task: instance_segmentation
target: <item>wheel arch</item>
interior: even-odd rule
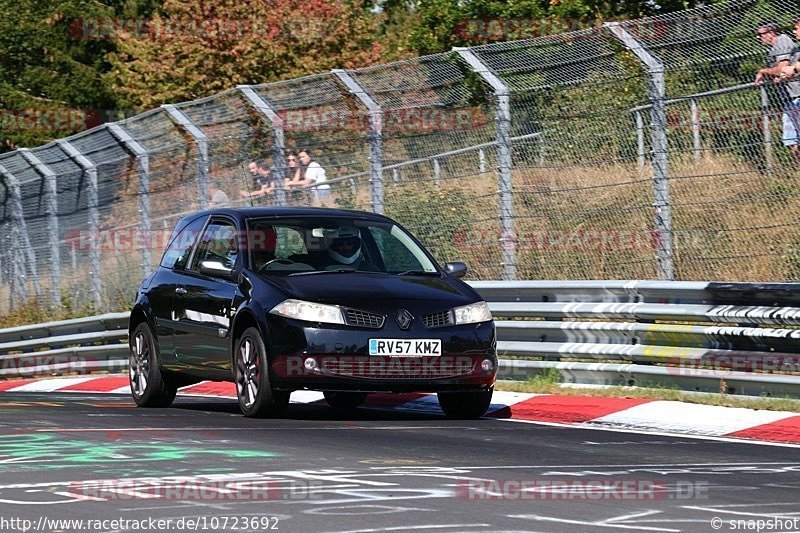
[[[259,332],[266,348],[268,345],[263,326],[257,318],[253,310],[248,307],[242,307],[236,314],[230,332],[230,346],[229,355],[232,369],[235,364],[234,358],[235,354],[236,341],[244,331],[251,327],[255,327]]]

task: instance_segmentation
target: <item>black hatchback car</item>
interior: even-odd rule
[[[417,240],[399,224],[385,216],[348,210],[288,208],[216,209],[187,216],[177,224],[159,267],[140,285],[130,319],[130,388],[137,406],[170,406],[179,387],[203,380],[234,381],[242,412],[248,417],[279,416],[287,407],[292,390],[320,390],[333,408],[356,408],[373,392],[436,392],[444,413],[453,419],[482,417],[490,404],[497,368],[495,327],[488,306],[473,289],[459,279],[467,273],[464,263],[448,263],[442,269]]]

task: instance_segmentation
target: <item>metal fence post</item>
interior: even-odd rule
[[[433,168],[434,182],[437,189],[441,187],[441,166],[439,160],[435,157],[432,161]]]
[[[646,49],[618,21],[603,24],[618,39],[647,67],[650,79],[649,89],[652,105],[651,109],[652,161],[653,173],[655,229],[657,233],[657,271],[659,279],[674,280],[671,226],[671,212],[669,188],[667,128],[665,107],[666,89],[663,63]]]
[[[45,212],[47,216],[48,235],[50,250],[51,272],[51,303],[55,309],[61,306],[60,284],[60,257],[59,240],[60,236],[57,203],[57,177],[55,173],[27,148],[20,148],[19,152],[36,170],[45,181],[44,198]]]
[[[382,148],[382,130],[383,114],[380,106],[349,72],[341,69],[333,69],[333,73],[347,88],[368,110],[370,123],[368,139],[369,149],[371,193],[371,203],[372,211],[379,214],[384,214],[384,194]]]
[[[697,98],[691,98],[691,122],[693,137],[694,159],[696,163],[700,161],[702,153],[699,108]]]
[[[98,175],[96,165],[75,148],[67,139],[55,141],[65,153],[82,168],[88,177],[87,203],[90,250],[90,270],[92,299],[96,310],[101,310],[102,281],[100,267],[99,230],[98,195]]]
[[[151,226],[149,188],[150,171],[149,166],[149,154],[145,147],[137,141],[118,123],[108,123],[107,128],[114,138],[124,146],[126,150],[136,158],[138,167],[139,181],[140,221],[139,226],[144,242],[141,267],[143,277],[147,277],[150,273],[152,260],[150,247],[154,241],[151,235]]]
[[[761,101],[762,115],[762,130],[765,154],[766,169],[767,173],[771,173],[774,167],[774,157],[771,134],[770,127],[770,114],[769,107],[770,107],[768,94],[766,89],[762,84],[759,88]]]
[[[246,85],[240,85],[236,87],[243,95],[250,104],[272,124],[273,134],[273,143],[272,147],[273,157],[273,166],[276,172],[275,185],[275,198],[277,206],[282,206],[286,204],[286,192],[284,189],[284,180],[286,172],[285,147],[284,124],[284,119],[267,100],[256,91],[252,86]]]
[[[482,174],[486,172],[486,158],[485,153],[483,149],[479,149],[478,153],[479,165],[479,172]]]
[[[516,280],[516,242],[513,197],[511,138],[510,93],[508,87],[502,79],[490,70],[484,62],[468,48],[454,48],[454,50],[470,67],[480,77],[490,86],[496,99],[496,123],[498,178],[500,201],[500,222],[501,234],[500,239],[502,271],[502,279],[507,280]]]
[[[198,127],[178,108],[171,104],[166,104],[161,106],[173,122],[185,130],[193,139],[197,148],[198,203],[200,210],[208,209],[208,177],[209,167],[208,144],[208,138],[204,132]]]
[[[9,208],[11,223],[11,273],[10,278],[11,284],[10,307],[14,307],[14,296],[18,296],[22,304],[27,298],[26,283],[26,272],[30,275],[34,285],[34,290],[37,297],[41,296],[41,289],[36,260],[35,253],[31,246],[23,211],[20,187],[18,179],[0,163],[0,176],[4,177],[11,196]]]
[[[639,168],[644,168],[646,164],[646,156],[645,147],[644,128],[643,119],[641,111],[638,110],[634,112],[637,135],[637,156]]]

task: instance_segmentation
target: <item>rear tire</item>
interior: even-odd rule
[[[448,418],[455,419],[476,419],[484,416],[490,406],[493,392],[493,387],[487,391],[465,392],[439,392],[437,395],[440,406]]]
[[[329,406],[335,409],[346,410],[354,409],[362,405],[367,397],[367,393],[351,392],[345,392],[323,391],[324,397]]]
[[[134,330],[129,342],[130,348],[129,381],[132,396],[137,406],[142,407],[167,407],[171,405],[175,398],[177,391],[177,383],[159,367],[158,346],[150,327],[146,322],[141,322]]]
[[[244,331],[235,344],[234,377],[240,407],[244,416],[253,418],[276,417],[283,415],[288,406],[291,392],[273,390],[270,383],[265,344],[258,329],[253,326]]]

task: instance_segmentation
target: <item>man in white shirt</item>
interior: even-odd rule
[[[330,199],[331,195],[330,190],[330,185],[326,184],[327,179],[325,169],[318,163],[312,160],[311,155],[309,150],[301,150],[298,155],[301,164],[304,169],[304,179],[309,180],[308,184],[315,184],[315,196],[319,201]]]

